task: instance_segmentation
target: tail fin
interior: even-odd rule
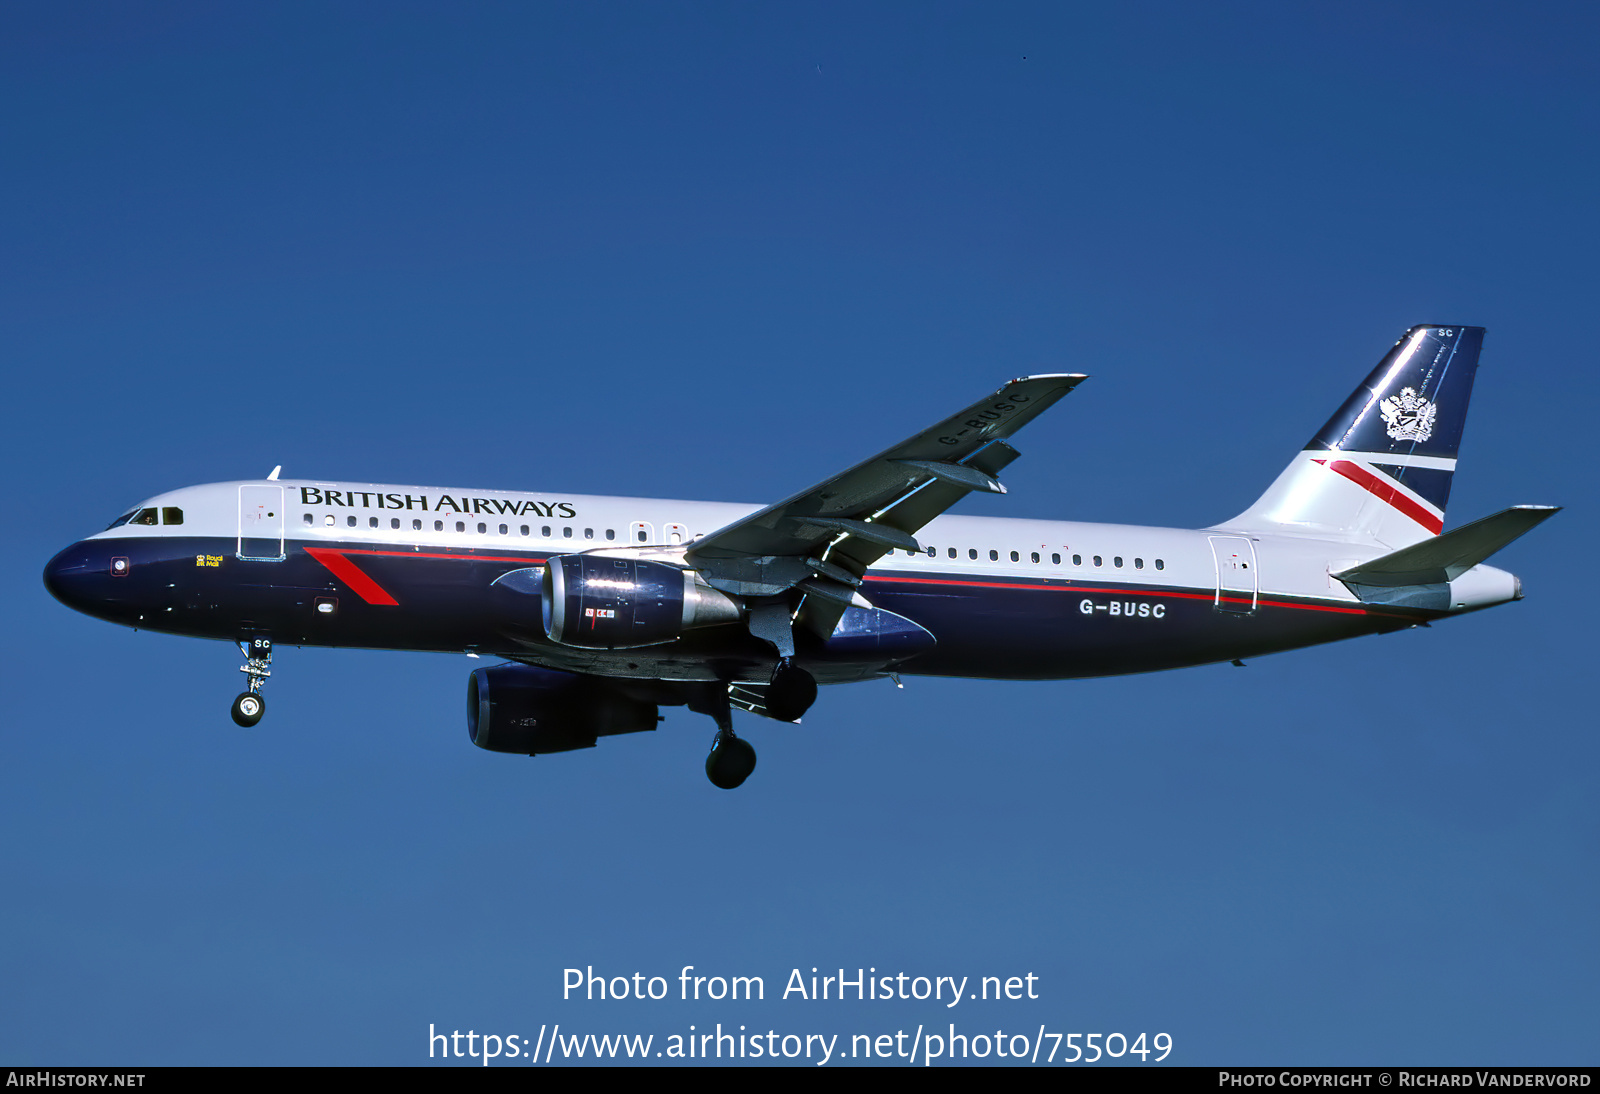
[[[1221,527],[1232,530],[1297,531],[1324,537],[1374,542],[1393,548],[1404,547],[1440,533],[1485,329],[1481,327],[1421,325],[1408,330],[1361,385],[1253,506]]]

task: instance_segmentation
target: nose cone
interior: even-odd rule
[[[81,541],[60,552],[46,565],[43,575],[44,585],[56,599],[74,609],[87,612],[91,611],[92,594],[90,587],[106,570],[103,560],[97,565],[91,548]]]

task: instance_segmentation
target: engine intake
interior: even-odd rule
[[[474,670],[469,677],[467,704],[468,736],[476,746],[492,751],[533,755],[594,747],[598,737],[656,729],[658,705],[631,696],[602,680],[533,666],[508,663]]]

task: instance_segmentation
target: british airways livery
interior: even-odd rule
[[[1025,376],[899,445],[771,506],[338,482],[268,479],[194,486],[150,498],[49,561],[43,580],[58,600],[91,616],[134,627],[238,643],[248,684],[231,711],[241,727],[260,721],[274,643],[487,654],[505,660],[468,676],[467,726],[474,745],[527,756],[594,746],[599,737],[656,729],[661,705],[683,705],[717,723],[705,771],[717,787],[738,787],[756,767],[755,750],[733,731],[733,706],[781,722],[799,721],[823,685],[910,674],[1012,679],[1060,679],[1140,672],[1231,660],[1403,628],[1521,598],[1518,578],[1483,562],[1559,509],[1520,505],[1445,532],[1443,520],[1484,329],[1426,324],[1409,330],[1253,506],[1231,520],[1198,530],[943,515],[970,491],[1004,492],[997,475],[1019,454],[1006,439],[1085,380],[1083,375]]]

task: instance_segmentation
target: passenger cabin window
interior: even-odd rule
[[[520,536],[526,537],[530,535],[530,526],[524,525],[520,527]]]
[[[958,553],[956,548],[950,547],[948,550],[948,557],[952,559],[956,559]]]
[[[1020,561],[1020,557],[1018,551],[1010,551],[1010,559],[1012,562],[1016,562]],[[1037,556],[1035,556],[1034,561],[1037,561]]]
[[[584,528],[584,539],[594,539],[594,530],[591,528]]]
[[[413,530],[422,530],[422,520],[414,518],[412,522]]]
[[[1114,567],[1121,568],[1123,565],[1123,560],[1121,556],[1115,556],[1113,560]]]
[[[466,528],[465,523],[458,520],[455,524],[455,531],[459,533],[465,532]]]
[[[325,517],[325,526],[334,526],[335,522],[335,517],[331,514],[327,514]]]
[[[369,527],[374,529],[379,527],[379,523],[378,518],[374,516],[369,518]]]
[[[1159,558],[1155,560],[1155,568],[1158,570],[1164,570],[1164,561]]]
[[[399,518],[391,518],[390,524],[391,530],[398,530],[400,527],[400,522]]]
[[[976,549],[969,549],[968,553],[969,559],[976,560],[978,556],[978,553]]]
[[[1144,565],[1142,558],[1137,558],[1137,556],[1134,560],[1134,565],[1136,569],[1143,569]]]
[[[487,525],[483,522],[477,522],[476,529],[478,534],[485,534],[487,530]]]
[[[165,525],[183,525],[183,510],[178,507],[162,507],[162,523]]]
[[[1096,568],[1102,566],[1102,557],[1097,555],[1093,557],[1093,564]]]
[[[442,520],[434,520],[434,530],[442,532],[444,529],[444,524]]]
[[[347,527],[355,527],[357,523],[357,519],[353,514],[347,518]]]
[[[1040,554],[1037,552],[1031,552],[1031,561],[1036,564],[1040,562],[1041,560]]]
[[[505,524],[500,524],[498,530],[500,535],[507,535],[509,532],[509,527]]]
[[[614,529],[606,529],[605,538],[609,541],[615,540],[616,534]]]
[[[303,515],[303,523],[307,525],[312,525],[314,521],[313,515],[308,512]]]
[[[1074,554],[1072,557],[1072,562],[1074,566],[1082,566],[1082,557],[1078,554]]]
[[[1061,555],[1058,553],[1051,554],[1052,564],[1057,565],[1061,565]]]
[[[572,538],[573,534],[573,529],[570,527],[563,527],[563,538]]]

